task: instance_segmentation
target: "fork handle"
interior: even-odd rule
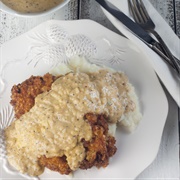
[[[170,57],[168,57],[161,51],[159,47],[159,43],[157,42],[153,43],[155,44],[147,44],[152,50],[156,52],[159,56],[165,60],[167,64],[173,68],[175,70],[173,65],[169,58]]]
[[[156,37],[160,44],[166,55],[168,56],[177,72],[180,73],[180,67],[178,62],[176,61],[180,61],[179,59],[175,58],[165,43],[158,33],[155,31],[151,31],[152,34]]]
[[[175,70],[176,73],[178,73],[174,67],[168,56],[167,56],[164,54],[159,46],[159,44],[156,40],[154,43],[150,44],[145,44],[149,47],[161,57],[162,57],[167,64],[174,70]]]
[[[167,55],[164,51],[164,49],[163,49],[161,44],[158,42],[157,44],[157,48],[161,51],[166,54],[166,57]],[[180,67],[180,60],[173,55],[174,58],[179,65]],[[171,62],[170,62],[171,64],[173,63]],[[172,66],[174,67],[173,64]]]

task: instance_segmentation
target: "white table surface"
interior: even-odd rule
[[[179,146],[178,123],[178,108],[176,104],[170,96],[165,90],[168,99],[169,105],[169,111],[166,123],[164,130],[160,147],[156,158],[153,163],[138,176],[137,179],[142,180],[148,179],[148,180],[152,179],[161,180],[179,180]],[[78,3],[81,7],[80,18],[89,18],[94,20],[100,23],[114,31],[118,33],[118,32],[102,13],[103,12],[94,13],[93,6],[93,1],[85,0],[80,3],[76,0],[72,0],[69,4],[62,9],[54,13],[44,17],[28,18],[16,17],[12,15],[7,14],[1,11],[0,12],[0,45],[9,40],[16,37],[34,27],[42,22],[51,19],[72,20],[78,18]],[[82,5],[87,1],[90,5],[90,7],[84,7],[84,9]],[[151,0],[155,5],[156,5],[155,1]],[[87,13],[86,8],[90,8]],[[159,6],[156,7],[158,10]],[[161,15],[162,13],[163,12],[161,9]]]

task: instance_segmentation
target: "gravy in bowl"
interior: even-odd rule
[[[22,13],[36,13],[45,11],[50,9],[58,5],[64,1],[65,0],[1,0],[5,5],[14,10]]]

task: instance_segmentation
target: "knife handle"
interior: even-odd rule
[[[154,51],[161,57],[165,60],[168,65],[170,65],[175,71],[174,66],[169,58],[170,57],[168,57],[161,51],[158,43],[154,43],[156,44],[151,45],[153,44],[148,44],[149,47]]]
[[[163,52],[165,52],[165,53],[169,58],[174,66],[174,67],[177,71],[179,73],[180,72],[180,68],[178,63],[179,59],[178,61],[177,58],[175,58],[167,46],[164,41],[157,32],[153,30],[153,31],[150,32],[156,37],[159,42],[161,47],[162,47]]]
[[[157,42],[158,46],[157,44],[158,49],[164,53],[164,55],[165,53],[167,57],[167,55],[162,46],[162,44],[158,43]],[[180,60],[176,57],[173,55],[173,57],[176,61],[179,66],[180,66]],[[173,65],[172,61],[171,64]]]

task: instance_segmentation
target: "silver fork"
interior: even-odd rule
[[[146,9],[142,0],[128,0],[128,3],[130,11],[131,12],[134,19],[136,23],[138,23],[142,28],[148,32],[152,33],[157,39],[158,40],[160,44],[159,45],[159,49],[165,53],[169,58],[171,60],[171,64],[179,74],[180,72],[180,60],[179,60],[173,56],[173,55],[163,40],[160,36],[155,30],[155,25],[151,18],[150,17]]]

